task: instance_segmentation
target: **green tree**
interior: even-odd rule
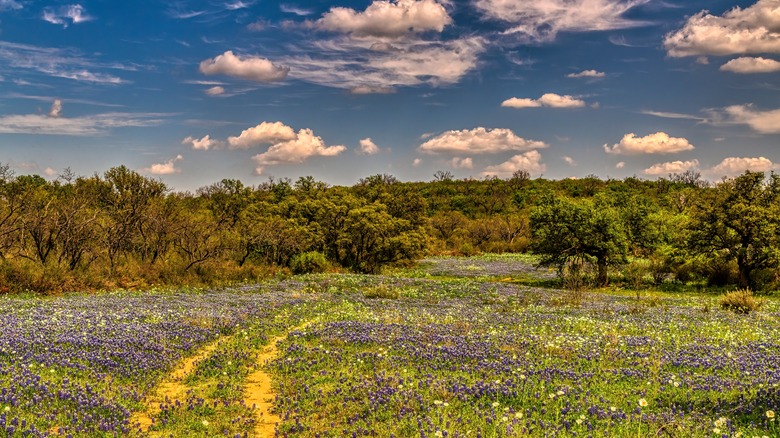
[[[625,263],[628,251],[628,235],[618,210],[598,200],[584,200],[577,202],[563,197],[546,197],[531,213],[532,250],[541,256],[539,266],[556,266],[561,274],[567,265],[581,266],[584,262],[593,262],[597,267],[597,275],[596,282],[598,286],[608,285],[608,267]]]
[[[714,189],[706,191],[694,208],[689,228],[689,248],[693,253],[727,261],[736,261],[739,272],[739,285],[744,288],[760,286],[755,282],[754,273],[759,270],[777,268],[780,263],[779,235],[780,227],[780,176],[772,173],[767,180],[763,172],[748,172],[735,178],[721,182]]]

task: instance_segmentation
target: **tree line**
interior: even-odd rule
[[[256,186],[246,186],[238,180],[226,179],[199,189],[194,193],[170,191],[164,183],[121,166],[85,178],[66,171],[51,182],[37,175],[14,175],[9,166],[0,164],[0,292],[31,290],[44,293],[65,290],[183,284],[210,284],[261,279],[276,272],[312,272],[335,268],[375,274],[385,265],[410,263],[427,254],[474,254],[482,252],[532,252],[539,255],[540,265],[557,267],[562,279],[604,285],[613,280],[628,282],[700,281],[715,284],[733,283],[756,289],[774,288],[777,283],[780,178],[752,172],[711,185],[692,172],[651,181],[634,178],[602,180],[594,177],[556,181],[530,178],[527,172],[516,172],[511,178],[455,179],[447,172],[437,172],[430,182],[401,182],[390,175],[370,175],[351,187],[331,186],[307,176],[297,180],[273,179]]]

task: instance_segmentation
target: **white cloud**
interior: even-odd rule
[[[757,132],[767,134],[780,133],[780,109],[764,111],[758,110],[751,104],[745,105],[735,105],[724,108],[726,118],[725,122],[729,123],[746,124]]]
[[[92,71],[95,69],[134,70],[134,66],[111,63],[100,63],[79,54],[78,50],[70,48],[56,48],[44,47],[0,41],[0,62],[10,67],[35,71],[49,76],[66,78],[79,81],[103,84],[120,84],[125,82],[120,78],[110,74]]]
[[[658,132],[642,137],[638,137],[633,133],[626,134],[619,143],[611,147],[607,144],[603,145],[605,152],[613,154],[629,155],[650,154],[665,154],[682,152],[694,149],[694,147],[687,139],[671,137],[667,134],[663,132]]]
[[[181,143],[192,147],[192,149],[199,150],[208,150],[218,148],[222,146],[223,142],[210,138],[210,135],[207,135],[200,139],[189,136],[183,139]]]
[[[644,170],[644,174],[655,176],[672,174],[677,173],[682,173],[689,170],[696,170],[699,166],[699,161],[695,159],[688,161],[676,161],[660,163],[655,164]]]
[[[768,59],[761,57],[740,57],[731,60],[721,66],[719,70],[742,74],[761,73],[768,73],[780,71],[780,62],[772,59]]]
[[[14,0],[0,0],[0,11],[9,10],[17,10],[22,9],[23,5],[18,2]]]
[[[10,115],[0,117],[0,134],[32,134],[55,135],[88,136],[98,136],[107,134],[112,128],[133,127],[146,127],[160,125],[168,114],[152,113],[105,113],[95,115],[71,118],[59,117],[50,117],[46,115]]]
[[[48,114],[49,117],[55,118],[59,118],[61,115],[63,107],[62,104],[62,100],[58,99],[55,99],[52,104],[52,105]]]
[[[313,11],[306,9],[290,5],[284,4],[279,5],[281,12],[289,13],[300,16],[305,16],[312,15]]]
[[[300,129],[293,139],[276,143],[270,146],[266,152],[251,157],[258,165],[254,172],[259,175],[263,173],[265,166],[286,163],[301,163],[310,157],[319,156],[327,157],[338,155],[347,149],[344,145],[326,146],[321,137],[314,135],[312,129]]]
[[[380,148],[373,142],[371,138],[360,139],[359,145],[360,143],[359,153],[366,155],[374,155],[380,152]]]
[[[274,82],[283,80],[288,76],[289,68],[277,66],[267,59],[254,56],[250,56],[242,58],[238,56],[234,55],[232,51],[227,51],[211,59],[204,60],[200,63],[199,70],[202,74],[209,75],[221,74],[253,81],[262,82]]]
[[[82,6],[78,4],[74,5],[63,6],[56,9],[48,8],[44,9],[42,18],[43,20],[53,24],[63,25],[63,27],[67,28],[69,24],[76,24],[93,20],[93,18],[86,14],[86,9]]]
[[[708,120],[699,116],[681,113],[658,111],[644,110],[639,113],[657,117],[664,118],[677,119],[696,120],[704,122]]]
[[[358,91],[369,91],[386,90],[399,86],[413,86],[425,84],[436,86],[455,84],[468,73],[476,68],[479,54],[485,51],[485,40],[478,37],[469,37],[461,39],[443,42],[437,41],[428,42],[417,40],[395,42],[398,50],[392,52],[371,50],[371,42],[344,38],[319,42],[310,47],[303,47],[295,49],[309,54],[283,57],[279,59],[280,63],[290,68],[290,77],[320,85]]]
[[[445,153],[450,154],[487,154],[514,151],[525,151],[547,147],[543,141],[527,140],[518,136],[512,130],[499,128],[493,129],[487,129],[482,126],[471,130],[455,130],[447,131],[423,143],[417,150],[422,153],[433,154]]]
[[[419,167],[423,162],[423,160],[419,158],[415,158],[412,163],[412,166],[415,167]]]
[[[54,168],[50,167],[46,167],[43,171],[44,175],[49,176],[47,177],[52,177],[57,175],[57,171]]]
[[[295,131],[290,127],[278,121],[276,122],[263,122],[253,127],[246,129],[238,136],[232,136],[228,138],[229,149],[247,149],[264,145],[293,141],[297,138]]]
[[[177,155],[176,157],[162,163],[153,164],[149,167],[141,170],[145,172],[154,175],[168,175],[182,172],[181,170],[175,167],[175,163],[184,159],[182,155]]]
[[[624,168],[626,163],[621,161],[621,162],[616,163],[615,168],[618,169],[622,169]]]
[[[546,93],[538,99],[522,98],[513,97],[504,101],[501,105],[502,107],[517,108],[532,108],[536,107],[565,108],[580,108],[586,105],[584,101],[569,95],[560,95],[553,93]]]
[[[217,96],[225,93],[225,91],[224,87],[220,86],[215,86],[205,90],[204,93],[210,96]]]
[[[507,161],[498,165],[490,166],[486,167],[482,174],[484,176],[489,176],[506,177],[510,176],[517,171],[525,170],[531,173],[543,173],[546,169],[546,165],[540,161],[542,158],[539,152],[534,150],[519,155],[515,155]]]
[[[510,28],[504,33],[517,35],[531,42],[548,42],[554,40],[559,32],[574,32],[599,31],[628,28],[645,24],[645,23],[628,19],[623,16],[636,6],[646,3],[650,0],[540,0],[528,1],[506,0],[475,0],[473,5],[488,18],[509,24]]]
[[[562,158],[564,162],[571,166],[577,166],[577,162],[572,157],[568,156],[563,156]]]
[[[445,26],[451,24],[452,20],[443,6],[434,0],[375,0],[362,13],[350,8],[340,7],[333,7],[313,24],[319,29],[349,34],[358,37],[382,37],[397,38],[415,32],[433,31],[442,32]]]
[[[251,23],[246,26],[246,29],[253,32],[260,32],[266,29],[267,23],[263,20],[258,20],[256,21]]]
[[[771,160],[764,157],[728,157],[715,166],[706,171],[714,177],[732,176],[736,176],[749,170],[752,171],[766,172],[778,168]]]
[[[569,78],[602,78],[606,75],[604,72],[600,72],[592,69],[590,70],[584,70],[578,73],[571,73],[566,76]]]
[[[744,9],[736,7],[719,16],[715,16],[706,11],[702,11],[690,17],[682,28],[665,36],[664,45],[670,57],[767,53],[780,53],[780,8],[777,0],[759,0],[754,4]]]
[[[374,94],[391,94],[395,93],[395,89],[391,87],[382,87],[361,85],[351,89],[350,92],[357,95]]]
[[[450,165],[455,169],[473,169],[473,160],[469,157],[463,158],[457,157],[451,158]]]

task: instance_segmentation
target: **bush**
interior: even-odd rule
[[[294,274],[324,273],[328,268],[329,264],[325,256],[321,253],[315,251],[298,254],[290,260],[289,267]]]
[[[763,303],[754,297],[752,293],[749,289],[738,289],[721,296],[721,309],[730,310],[736,313],[746,314],[759,309]]]
[[[363,293],[364,297],[368,299],[375,299],[379,298],[384,299],[399,299],[399,293],[397,289],[388,286],[383,284],[367,288]]]

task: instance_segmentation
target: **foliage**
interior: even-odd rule
[[[556,266],[562,274],[565,267],[571,269],[578,273],[585,263],[593,261],[598,270],[596,282],[599,287],[608,284],[607,268],[625,263],[628,250],[628,237],[626,228],[620,218],[620,211],[602,202],[588,200],[577,202],[561,197],[550,197],[543,200],[534,210],[531,215],[531,227],[533,231],[534,239],[532,246],[533,251],[540,255],[540,266]]]
[[[704,191],[692,212],[689,247],[693,253],[706,255],[712,259],[737,262],[738,281],[741,288],[756,287],[754,272],[761,269],[773,269],[780,266],[780,176],[772,173],[767,181],[763,172],[747,172],[741,176],[722,182],[713,189]]]
[[[328,262],[325,256],[321,253],[315,251],[311,251],[295,255],[290,261],[290,269],[295,274],[300,274],[323,273],[328,269]]]
[[[727,293],[721,297],[720,302],[721,308],[738,313],[746,314],[759,309],[763,303],[760,300],[754,297],[750,289],[738,289]]]

